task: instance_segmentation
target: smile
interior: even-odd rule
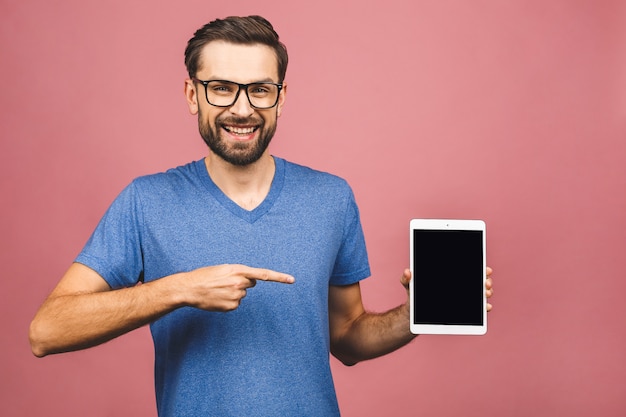
[[[240,127],[223,125],[222,127],[227,131],[230,133],[240,135],[246,135],[250,134],[254,132],[258,129],[258,126],[250,127]]]

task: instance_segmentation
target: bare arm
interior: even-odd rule
[[[405,345],[416,337],[409,331],[409,309],[408,302],[384,313],[376,313],[366,312],[362,303],[360,287],[357,283],[346,286],[331,286],[329,290],[329,317],[332,354],[346,365],[353,365],[361,361],[375,358],[389,353]]]
[[[263,280],[292,283],[294,279],[289,275],[263,269],[251,268],[241,265],[225,265],[202,268],[186,273],[175,274],[144,284],[122,289],[112,290],[101,276],[93,270],[81,264],[75,263],[69,269],[54,290],[40,308],[30,326],[30,340],[33,353],[40,358],[49,354],[82,349],[100,344],[147,324],[180,307],[190,306],[213,311],[228,311],[237,308],[249,288],[254,287],[256,280]]]
[[[390,353],[407,344],[417,336],[410,333],[410,315],[408,297],[408,288],[411,277],[411,272],[407,268],[402,275],[401,282],[407,291],[407,301],[402,305],[383,313],[376,313],[366,312],[362,303],[360,287],[358,283],[346,286],[330,286],[329,291],[329,318],[331,345],[331,353],[346,365],[353,365],[361,361],[375,358]],[[486,296],[491,297],[492,293],[491,268],[487,268]],[[487,303],[487,312],[493,307]]]

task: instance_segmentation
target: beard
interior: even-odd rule
[[[204,141],[212,152],[225,161],[236,166],[245,166],[253,163],[260,159],[268,147],[273,137],[276,130],[276,123],[266,127],[264,119],[244,118],[216,118],[215,123],[215,128],[211,127],[205,117],[199,112],[198,117],[199,132]],[[257,131],[258,135],[257,140],[251,143],[234,143],[230,145],[221,137],[220,128],[223,124],[238,125],[258,125]]]

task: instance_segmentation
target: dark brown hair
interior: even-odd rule
[[[220,40],[237,44],[243,44],[247,45],[260,44],[267,45],[275,51],[278,67],[279,84],[284,81],[288,62],[288,54],[285,46],[280,40],[271,23],[261,16],[254,16],[240,17],[233,16],[222,19],[217,19],[205,25],[195,32],[194,36],[188,42],[185,52],[185,64],[190,77],[195,77],[200,65],[201,52],[205,45],[212,41]]]

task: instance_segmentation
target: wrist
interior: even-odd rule
[[[191,305],[190,301],[186,298],[185,283],[187,280],[187,272],[173,274],[159,279],[146,284],[154,287],[156,297],[161,300],[167,303],[169,309],[172,310]]]

